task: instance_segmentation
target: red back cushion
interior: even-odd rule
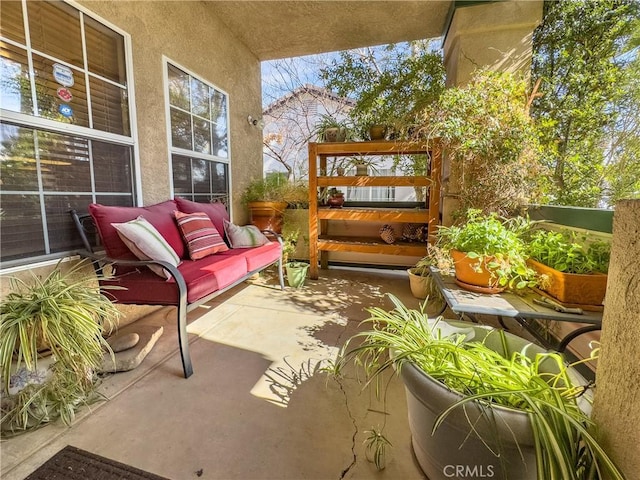
[[[200,203],[176,197],[175,201],[178,207],[178,210],[184,213],[194,213],[203,212],[207,214],[217,230],[222,235],[224,235],[224,220],[230,221],[230,218],[225,206],[221,203]]]
[[[124,223],[141,216],[154,226],[180,258],[185,258],[185,248],[182,236],[175,221],[174,212],[177,208],[177,204],[173,199],[164,202],[144,207],[130,207],[108,206],[97,204],[89,204],[89,212],[94,220],[103,243],[107,255],[114,258],[127,259],[137,259],[121,239],[112,223]]]

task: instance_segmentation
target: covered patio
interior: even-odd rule
[[[108,400],[81,409],[70,429],[59,423],[1,442],[1,478],[21,480],[64,446],[69,444],[174,480],[194,478],[282,479],[313,478],[425,478],[412,454],[403,387],[398,378],[390,377],[388,394],[381,403],[358,383],[354,371],[339,380],[322,371],[368,315],[364,309],[375,306],[391,307],[384,293],[396,294],[408,307],[418,308],[418,300],[411,296],[405,271],[331,268],[301,289],[280,291],[269,275],[237,287],[190,314],[188,328],[195,373],[189,380],[182,379],[173,308],[124,307],[129,322],[162,326],[165,333],[138,369],[105,377],[100,389]],[[245,224],[248,215],[236,195],[251,178],[262,174],[262,139],[245,119],[260,112],[260,61],[306,54],[445,35],[445,61],[449,85],[464,83],[478,65],[507,70],[526,69],[530,61],[531,33],[541,18],[542,2],[440,2],[105,2],[83,1],[68,3],[127,33],[128,65],[135,91],[132,136],[116,140],[131,147],[133,168],[131,202],[138,205],[152,204],[177,195],[173,181],[169,108],[165,103],[168,59],[194,72],[228,94],[228,137],[232,159],[226,158],[229,205],[233,221]],[[639,334],[638,262],[628,260],[629,253],[640,248],[637,239],[640,204],[629,200],[614,223],[614,246],[603,328],[602,393],[597,412],[614,455],[631,479],[640,466],[638,452],[634,452],[640,430],[628,414],[637,403],[637,344],[628,341]],[[367,460],[363,443],[367,430],[384,425],[393,446],[382,474]],[[61,253],[47,257],[25,258],[0,271],[0,276],[50,271]],[[441,216],[446,219],[453,207],[444,198]],[[516,322],[507,324],[515,334],[528,336]],[[20,114],[10,114],[7,121],[22,121]],[[52,126],[54,121],[45,120],[43,128]]]

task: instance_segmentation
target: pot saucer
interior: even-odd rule
[[[462,288],[476,293],[487,294],[495,294],[503,292],[505,289],[505,287],[480,286],[469,284],[461,281],[456,278],[455,283]]]

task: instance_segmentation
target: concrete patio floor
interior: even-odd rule
[[[241,285],[190,315],[188,328],[195,375],[185,380],[182,376],[173,309],[162,309],[135,324],[163,325],[164,333],[144,362],[135,370],[106,376],[100,388],[108,400],[82,409],[72,427],[57,424],[1,442],[1,477],[7,480],[22,479],[68,444],[174,480],[201,479],[425,479],[412,455],[403,386],[395,376],[390,377],[385,398],[378,401],[370,390],[363,390],[352,371],[339,381],[319,369],[335,357],[342,343],[360,329],[360,322],[369,316],[364,308],[374,306],[391,307],[383,293],[393,293],[408,306],[418,308],[418,300],[411,296],[405,271],[333,269],[321,271],[320,280],[308,280],[304,288],[279,290],[272,278],[263,278]],[[384,427],[391,444],[386,469],[379,473],[367,459],[363,443],[367,429]]]

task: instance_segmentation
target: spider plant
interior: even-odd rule
[[[573,378],[559,353],[541,353],[530,357],[524,352],[516,351],[504,356],[486,345],[487,337],[481,341],[467,341],[464,333],[446,331],[451,327],[440,319],[430,319],[421,311],[407,309],[395,296],[388,295],[394,305],[391,311],[378,308],[367,309],[371,316],[365,322],[371,324],[372,329],[355,335],[345,344],[337,361],[337,371],[352,361],[364,367],[367,385],[377,381],[381,373],[390,368],[395,368],[399,373],[405,364],[411,363],[447,388],[461,394],[461,399],[440,413],[435,422],[432,433],[438,429],[452,412],[471,402],[476,402],[490,412],[497,407],[505,407],[525,412],[529,415],[534,441],[538,479],[557,479],[570,480],[602,478],[623,479],[622,475],[592,434],[593,422],[583,410],[580,401],[587,387],[574,384]],[[503,351],[508,353],[506,336],[502,330],[495,330],[488,335],[497,335]],[[352,342],[359,345],[351,348]],[[475,432],[474,424],[469,427]]]
[[[31,398],[27,393],[15,396],[10,403],[3,403],[2,425],[16,423],[10,416],[24,416],[35,405],[51,404],[51,399],[55,397],[56,409],[63,420],[69,419],[68,408],[75,408],[78,404],[78,398],[86,397],[93,387],[94,379],[91,372],[101,366],[104,350],[111,351],[102,334],[110,329],[120,314],[113,303],[100,292],[93,275],[87,275],[87,262],[80,262],[64,273],[57,265],[47,277],[42,278],[33,274],[30,282],[15,278],[10,279],[11,292],[0,302],[0,370],[3,390],[10,392],[13,371],[19,371],[23,365],[27,370],[36,371],[42,350],[49,349],[55,360],[52,379],[48,381],[46,389],[30,388]],[[50,414],[35,415],[43,421],[48,421]],[[18,423],[24,427],[29,423],[23,421]]]

